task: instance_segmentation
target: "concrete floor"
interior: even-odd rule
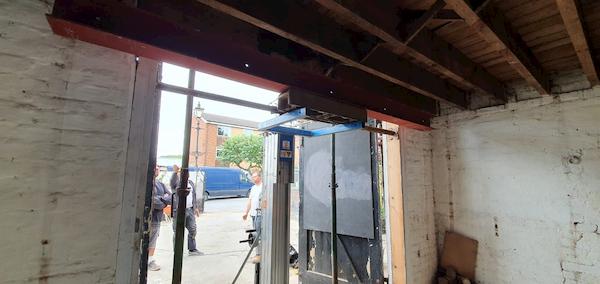
[[[244,239],[246,235],[244,230],[251,228],[251,222],[242,220],[241,215],[247,201],[246,198],[213,199],[205,203],[205,211],[197,220],[198,231],[196,238],[198,249],[203,252],[204,256],[187,256],[187,243],[184,248],[185,252],[183,260],[183,278],[182,283],[231,283],[250,247],[245,243],[240,244],[239,240]],[[171,222],[165,220],[162,224],[155,255],[156,262],[161,266],[161,271],[148,271],[148,283],[155,284],[171,283],[173,255],[173,246],[172,241],[173,235]],[[291,243],[297,248],[298,225],[297,212],[297,194],[292,194],[292,211],[296,211],[292,214],[291,225]],[[254,267],[253,263],[247,263],[237,283],[253,283]],[[290,270],[290,283],[298,283],[296,270]]]

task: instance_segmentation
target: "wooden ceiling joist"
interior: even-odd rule
[[[437,0],[432,6],[431,8],[424,13],[413,22],[407,25],[405,29],[405,33],[404,40],[405,44],[409,43],[434,17],[443,7],[444,9],[445,4],[444,0]]]
[[[448,9],[440,9],[433,17],[433,19],[437,20],[452,21],[463,21],[463,19],[459,16],[452,10]],[[414,18],[418,18],[425,14],[425,13],[430,10],[414,10],[405,9],[401,10],[400,15],[402,17]]]
[[[494,97],[502,102],[506,102],[506,95],[504,85],[498,80],[459,51],[428,29],[421,29],[407,45],[395,29],[399,21],[395,18],[393,13],[377,7],[369,1],[325,0],[314,0],[337,16],[359,27],[383,40],[397,54],[410,57],[424,66],[428,66],[437,72],[464,86]]]
[[[550,85],[548,77],[542,69],[540,64],[534,56],[531,50],[527,47],[523,41],[512,29],[509,22],[505,18],[491,3],[479,11],[478,7],[472,7],[464,0],[446,0],[446,3],[458,14],[464,19],[466,24],[470,26],[500,54],[504,57],[509,64],[533,87],[542,95],[550,94]]]
[[[357,36],[351,32],[346,27],[327,17],[322,16],[315,10],[303,6],[293,1],[245,1],[223,0],[196,0],[199,2],[225,14],[229,15],[304,46],[335,59],[344,64],[381,78],[423,95],[455,106],[463,109],[467,108],[466,93],[448,82],[423,68],[383,48],[377,48],[365,59],[366,52],[357,48],[371,43],[367,42],[357,44]]]
[[[597,69],[589,46],[587,37],[580,14],[580,10],[575,0],[555,0],[558,7],[569,37],[572,43],[583,70],[592,85],[596,85],[600,82]]]

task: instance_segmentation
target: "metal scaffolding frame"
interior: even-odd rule
[[[294,136],[282,134],[266,133],[263,163],[263,202],[266,201],[266,208],[262,208],[262,233],[261,238],[262,244],[260,282],[264,284],[276,283],[287,284],[289,280],[288,260],[290,232],[289,228],[290,216],[289,212],[290,206],[290,189],[294,176]]]

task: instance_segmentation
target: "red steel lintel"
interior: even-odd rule
[[[167,62],[206,73],[277,92],[282,92],[288,89],[288,86],[235,70],[227,68],[202,60],[151,45],[145,44],[141,42],[109,33],[72,22],[64,20],[47,15],[47,19],[52,29],[55,34],[74,39],[121,51],[127,53],[163,62]]]

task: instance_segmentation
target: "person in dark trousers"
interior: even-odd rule
[[[163,183],[157,179],[160,172],[157,166],[154,173],[154,182],[152,198],[151,223],[148,252],[149,258],[148,269],[152,271],[156,271],[160,270],[160,266],[156,262],[153,257],[155,252],[156,244],[160,231],[160,226],[164,216],[163,210],[167,205],[171,203],[171,193]]]
[[[195,186],[189,179],[187,188],[189,192],[186,198],[185,219],[185,227],[188,231],[188,251],[190,256],[194,256],[203,255],[203,253],[198,250],[196,246],[196,242],[195,238],[197,230],[196,223],[196,217],[199,217],[200,213],[198,207],[197,196]],[[174,164],[173,169],[174,171],[170,181],[174,193],[173,198],[173,231],[176,232],[176,219],[178,207],[177,189],[179,186],[180,181],[179,172],[179,168]]]

